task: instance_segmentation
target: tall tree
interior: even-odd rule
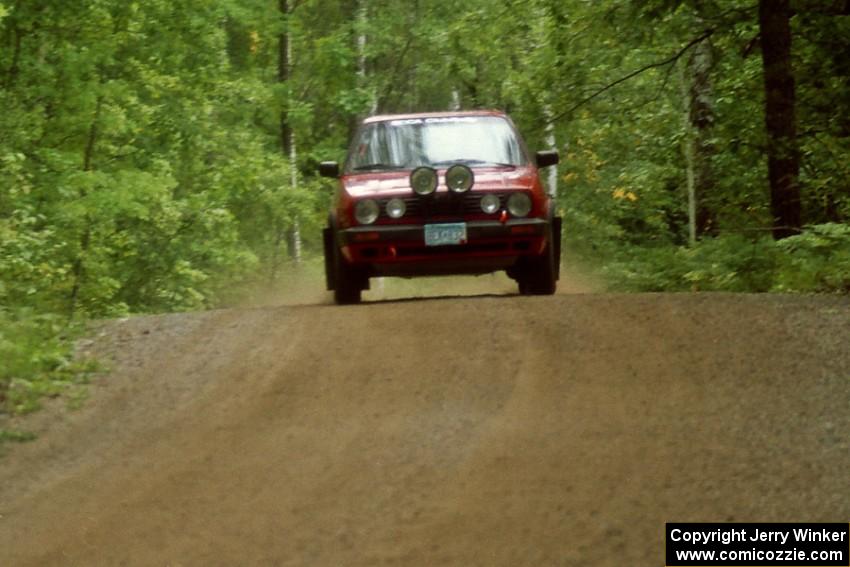
[[[693,176],[695,215],[695,232],[698,237],[714,231],[714,215],[708,202],[715,183],[712,162],[715,151],[713,139],[713,128],[715,120],[714,99],[711,74],[713,65],[713,50],[710,35],[694,47],[688,60],[688,73],[690,78],[689,101],[689,112],[690,126],[695,134],[691,138],[693,145]],[[698,17],[696,22],[703,23],[703,19]]]
[[[293,92],[290,83],[292,71],[292,47],[293,41],[291,19],[294,6],[294,0],[279,0],[278,7],[282,23],[282,28],[279,35],[278,66],[278,82],[288,90],[287,103],[280,111],[280,135],[281,149],[284,156],[289,159],[291,171],[291,190],[297,190],[298,182],[296,139],[295,131],[291,122],[290,109]],[[300,260],[301,250],[300,230],[297,221],[291,226],[285,227],[281,226],[275,227],[276,234],[280,235],[285,234],[289,256],[296,262]],[[275,278],[277,267],[273,265],[272,274]]]
[[[776,240],[798,233],[802,225],[799,180],[800,162],[796,128],[795,103],[795,84],[793,74],[791,52],[791,12],[789,0],[759,0],[759,25],[761,41],[765,96],[765,116],[768,141],[767,150],[771,208],[774,221],[773,235]]]

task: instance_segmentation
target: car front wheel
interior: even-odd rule
[[[520,274],[518,281],[519,290],[522,295],[551,295],[555,293],[557,285],[555,273],[554,256],[552,245],[548,245],[541,257],[530,260]]]
[[[560,258],[556,252],[560,249],[553,233],[541,255],[536,257],[526,258],[517,272],[517,279],[520,295],[552,295],[556,291]]]
[[[333,248],[333,267],[334,299],[337,304],[355,304],[360,303],[362,290],[366,287],[364,284],[364,278],[360,271],[350,266],[343,256],[338,246],[334,245]]]

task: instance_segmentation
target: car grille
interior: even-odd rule
[[[480,199],[489,193],[481,193],[471,192],[461,195],[457,195],[449,193],[440,193],[427,197],[418,197],[412,196],[403,198],[406,206],[405,215],[397,221],[409,221],[410,219],[446,217],[487,216],[495,217],[506,203],[508,193],[494,193],[500,199],[500,206],[495,213],[488,215],[481,210]],[[381,199],[378,201],[381,211],[381,219],[391,219],[386,213],[386,205],[389,199]]]

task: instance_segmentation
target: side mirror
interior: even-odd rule
[[[559,155],[557,150],[547,150],[545,151],[539,151],[535,153],[536,164],[538,168],[548,167],[559,163]]]
[[[338,178],[340,175],[339,165],[338,162],[332,161],[326,162],[321,162],[318,169],[321,176],[325,177],[334,178]]]

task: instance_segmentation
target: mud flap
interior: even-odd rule
[[[334,290],[336,285],[335,281],[336,277],[334,266],[334,248],[335,244],[334,239],[333,228],[327,227],[322,230],[323,242],[324,264],[325,270],[326,288],[330,291]]]
[[[552,219],[553,226],[552,235],[555,251],[555,280],[560,280],[561,253],[562,237],[562,217],[556,216]]]

